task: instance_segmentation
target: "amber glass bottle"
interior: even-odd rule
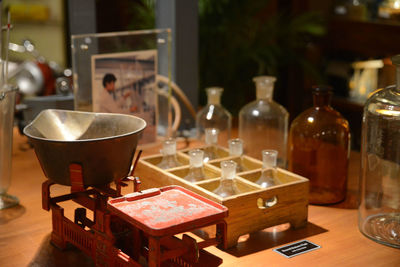
[[[313,106],[302,113],[293,121],[290,128],[289,137],[288,155],[289,161],[289,170],[310,179],[310,189],[309,202],[312,204],[332,204],[342,201],[346,195],[348,162],[349,158],[350,135],[349,126],[347,120],[342,117],[340,113],[334,110],[330,105],[332,90],[329,86],[317,86],[313,88]]]

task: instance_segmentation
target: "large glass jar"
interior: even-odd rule
[[[332,204],[342,201],[346,195],[348,166],[350,146],[350,134],[348,122],[341,115],[330,106],[332,91],[330,87],[325,86],[313,87],[313,106],[302,113],[292,122],[290,129],[288,151],[289,170],[310,179],[310,187],[309,202],[312,204]]]
[[[204,141],[206,128],[213,128],[219,130],[218,140],[218,144],[227,147],[227,141],[230,139],[231,133],[232,116],[221,104],[221,96],[223,92],[223,88],[217,87],[211,87],[206,89],[208,101],[207,105],[198,112],[196,116],[196,122],[197,136],[199,139]]]
[[[396,76],[397,84],[375,92],[367,101],[364,108],[363,117],[362,135],[361,162],[359,216],[359,229],[366,236],[380,243],[395,247],[400,248],[400,54],[392,58],[393,64],[397,65]]]
[[[239,112],[239,138],[243,140],[245,154],[261,160],[261,152],[265,149],[273,149],[278,151],[278,166],[285,168],[287,167],[287,159],[286,154],[287,148],[288,120],[289,114],[285,108],[272,99],[274,84],[277,78],[270,76],[259,76],[259,77],[252,78],[256,85],[256,100],[245,105]]]

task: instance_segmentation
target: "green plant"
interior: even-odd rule
[[[273,75],[278,77],[278,87],[279,79],[282,75],[281,70],[291,65],[297,65],[313,75],[318,77],[318,72],[306,59],[303,52],[310,39],[325,34],[325,29],[322,17],[315,13],[305,13],[294,16],[286,12],[277,12],[267,16],[269,1],[255,0],[251,1],[241,0],[199,0],[199,74],[200,80],[199,85],[201,102],[205,102],[204,88],[209,86],[218,85],[224,87],[223,103],[234,115],[246,103],[254,98],[252,78],[257,75]]]
[[[127,28],[131,30],[136,30],[153,29],[155,26],[155,1],[157,0],[136,0],[131,2],[130,10],[131,16],[131,20]]]

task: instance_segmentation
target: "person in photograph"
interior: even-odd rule
[[[116,84],[115,86],[117,80],[114,74],[108,73],[104,75],[102,83],[103,87],[100,94],[99,101],[99,112],[125,113],[129,113],[129,107],[128,110],[125,106],[125,101],[127,97],[131,94],[127,91],[122,97],[117,95],[116,88]]]

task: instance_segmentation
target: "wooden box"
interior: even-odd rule
[[[229,215],[226,219],[227,225],[227,239],[228,247],[235,246],[239,237],[243,235],[261,230],[273,226],[285,223],[290,223],[292,227],[296,228],[305,226],[307,222],[308,208],[308,193],[309,183],[308,179],[282,169],[278,169],[278,178],[281,184],[268,188],[261,188],[258,184],[254,183],[257,180],[261,173],[262,162],[253,158],[244,155],[241,159],[237,157],[230,157],[228,151],[222,147],[217,149],[219,158],[204,164],[204,169],[207,179],[199,182],[188,182],[182,178],[189,172],[189,157],[186,150],[177,151],[177,159],[184,165],[179,167],[163,170],[156,166],[161,160],[162,156],[158,154],[141,158],[136,168],[135,173],[140,179],[144,189],[169,185],[180,185],[210,199],[222,204],[229,209]],[[230,159],[237,161],[241,160],[242,164],[247,170],[243,172],[237,173],[236,182],[241,193],[227,198],[223,198],[211,192],[219,186],[220,172],[220,161]]]

